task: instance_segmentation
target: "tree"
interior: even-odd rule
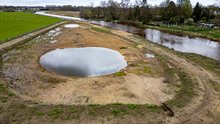
[[[160,4],[160,11],[161,19],[167,21],[168,20],[167,15],[167,14],[166,10],[170,2],[168,1],[170,0],[164,0],[166,1],[162,1]]]
[[[134,17],[136,20],[140,20],[140,8],[141,7],[137,6],[134,8],[134,12],[133,15],[134,13]]]
[[[196,5],[194,8],[192,16],[195,23],[196,21],[196,24],[199,20],[200,21],[202,13],[202,7],[199,3],[198,1]]]
[[[202,16],[203,20],[208,21],[209,21],[210,17],[210,10],[209,9],[205,7],[206,8],[203,8],[202,12]]]
[[[192,13],[192,6],[190,0],[184,0],[183,3],[182,7],[183,13],[184,18],[187,19],[191,17]]]
[[[147,7],[148,3],[147,4],[147,0],[142,0],[142,4],[141,2],[142,7]]]
[[[129,20],[133,20],[133,16],[134,16],[132,9],[133,8],[129,8],[128,19]]]
[[[172,1],[171,1],[166,9],[166,12],[167,20],[171,20],[169,19],[176,17],[177,15],[177,10],[176,12],[177,9],[175,3]]]
[[[160,7],[163,8],[167,7],[169,5],[170,1],[171,0],[164,0],[166,1],[162,1],[160,4]]]
[[[115,2],[117,1],[109,0],[108,2],[109,8],[108,6],[108,11],[109,13],[107,19],[110,20],[118,20],[119,18],[119,10],[120,6],[119,3]]]
[[[80,13],[80,17],[82,17],[87,19],[92,18],[93,14],[92,15],[91,9],[86,9],[82,10],[82,12]]]
[[[177,4],[178,6],[182,6],[184,2],[184,0],[177,0]]]
[[[122,8],[128,8],[130,3],[130,0],[121,0],[121,4],[120,2]]]

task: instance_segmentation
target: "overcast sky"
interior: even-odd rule
[[[42,6],[49,5],[72,5],[79,6],[83,5],[84,6],[91,5],[92,1],[94,4],[95,5],[99,5],[100,1],[104,1],[102,0],[0,0],[0,5],[15,5],[24,6],[22,5],[27,6],[27,5],[32,6],[36,6],[41,5],[39,6],[44,5]],[[199,2],[204,5],[211,5],[215,3],[217,3],[217,1],[220,1],[220,0],[191,0],[191,2],[194,6],[197,2]],[[148,0],[148,3],[152,5],[158,5],[163,1],[165,0]],[[133,2],[136,0],[130,0]],[[114,0],[117,1],[122,1],[120,0]],[[172,0],[175,1],[176,3],[176,0]]]

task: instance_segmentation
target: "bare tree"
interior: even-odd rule
[[[129,8],[130,0],[121,0],[121,4],[120,2],[122,8]]]
[[[94,2],[90,2],[90,7],[94,7]]]
[[[108,6],[106,2],[107,1],[101,1],[100,4],[101,7],[107,7]]]
[[[145,7],[148,5],[147,0],[142,0],[142,6]]]

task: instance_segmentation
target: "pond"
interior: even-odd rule
[[[84,48],[73,48],[57,49],[47,53],[40,57],[40,64],[45,68],[50,71],[66,76],[72,76],[89,77],[93,77],[112,74],[120,71],[121,70],[126,68],[127,64],[127,63],[123,56],[117,51],[111,50],[111,49],[96,47],[86,47]]]
[[[51,16],[65,19],[78,20],[83,21],[94,24],[111,28],[124,31],[135,34],[143,36],[148,40],[152,42],[157,43],[159,44],[175,50],[177,51],[189,53],[193,53],[208,57],[216,60],[220,61],[220,43],[210,40],[202,38],[194,37],[196,38],[191,38],[187,36],[179,36],[167,33],[165,33],[161,31],[153,29],[140,29],[133,26],[132,26],[121,24],[110,22],[103,21],[87,20],[73,17],[63,16],[54,15],[50,14],[46,14],[47,16]]]

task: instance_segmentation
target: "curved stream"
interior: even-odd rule
[[[165,33],[161,31],[153,29],[145,29],[145,30],[137,28],[132,26],[115,23],[111,22],[101,21],[87,20],[79,18],[66,16],[61,16],[52,14],[48,14],[44,12],[37,12],[36,14],[48,16],[56,17],[64,19],[73,20],[83,21],[94,24],[107,27],[124,31],[135,34],[140,34],[144,35],[147,40],[151,41],[175,50],[178,51],[182,52],[193,53],[201,55],[220,61],[220,43],[206,39],[197,37],[193,38],[191,38],[187,36],[179,36],[167,33]]]

